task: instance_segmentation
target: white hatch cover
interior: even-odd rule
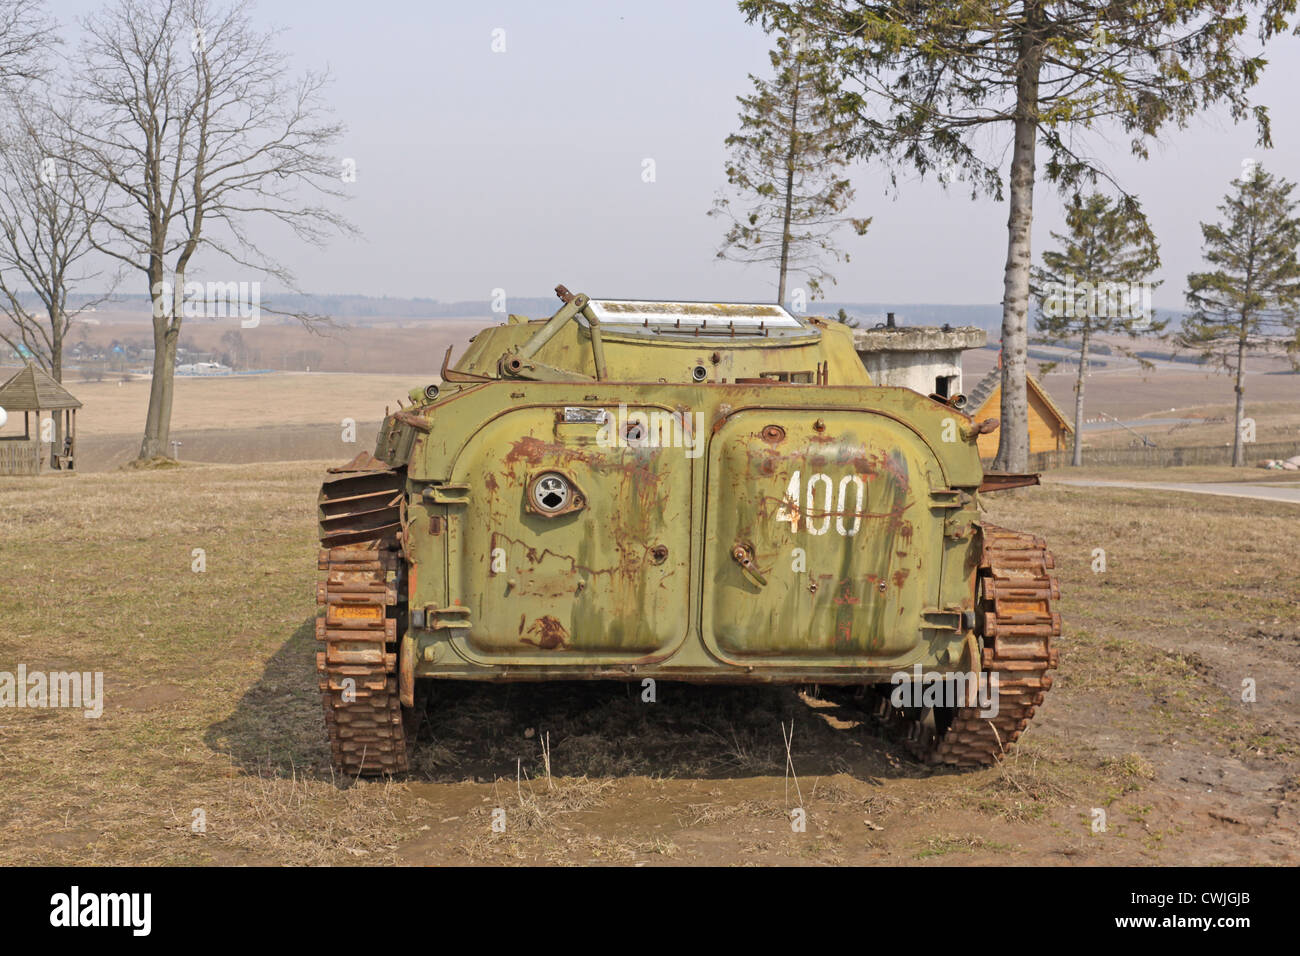
[[[767,303],[674,302],[632,300],[591,299],[589,306],[601,324],[613,326],[628,325],[664,330],[671,328],[697,328],[714,330],[743,329],[747,331],[768,330],[797,330],[803,328],[803,324],[780,305]]]

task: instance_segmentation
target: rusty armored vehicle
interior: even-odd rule
[[[976,424],[960,410],[964,400],[873,385],[845,325],[767,305],[597,300],[557,287],[563,305],[549,320],[516,317],[476,335],[458,362],[444,356],[440,382],[415,389],[382,424],[374,451],[328,473],[320,493],[319,682],[335,766],[349,775],[403,772],[425,689],[438,680],[534,681],[586,680],[784,683],[859,688],[924,761],[970,766],[992,763],[1016,740],[1049,688],[1060,626],[1052,558],[1039,537],[990,525],[981,518],[980,495],[1038,478],[983,473],[975,439],[997,422]]]

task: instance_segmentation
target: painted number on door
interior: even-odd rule
[[[824,473],[811,473],[804,486],[800,471],[794,471],[781,505],[775,517],[776,522],[788,522],[793,532],[799,532],[801,522],[809,533],[815,535],[825,534],[830,528],[833,516],[837,534],[852,537],[859,531],[865,499],[865,480],[858,474],[844,476],[838,483],[838,490],[831,476]],[[848,502],[851,487],[854,500],[852,506]],[[852,515],[852,524],[846,524],[845,517]]]

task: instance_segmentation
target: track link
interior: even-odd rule
[[[1059,587],[1051,573],[1055,563],[1042,538],[986,524],[983,528],[983,548],[977,576],[977,634],[983,638],[982,670],[998,678],[998,714],[992,718],[981,717],[979,706],[956,707],[946,727],[893,713],[894,722],[900,724],[912,752],[925,762],[970,767],[990,765],[1001,758],[1022,733],[1053,683],[1046,671],[1056,668],[1059,660],[1051,638],[1061,635],[1061,616],[1052,609],[1052,602],[1059,599]]]
[[[367,456],[362,456],[342,469],[334,469],[323,485],[319,500],[321,543],[317,567],[327,573],[317,587],[316,599],[326,612],[316,620],[316,637],[325,647],[316,656],[324,716],[335,770],[350,777],[400,773],[408,768],[407,743],[397,685],[398,586],[400,511],[403,493],[402,476]]]

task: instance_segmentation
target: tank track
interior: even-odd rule
[[[946,728],[904,713],[884,702],[892,722],[901,730],[911,752],[924,762],[969,767],[988,766],[999,760],[1022,733],[1053,683],[1047,671],[1058,666],[1058,653],[1052,646],[1052,638],[1061,635],[1061,616],[1052,609],[1052,602],[1059,599],[1057,580],[1050,573],[1055,563],[1042,538],[987,524],[983,526],[983,547],[977,575],[976,634],[984,639],[981,666],[985,673],[998,675],[998,714],[991,718],[979,717],[979,706],[956,707]]]
[[[404,491],[403,476],[364,455],[342,469],[333,469],[321,489],[319,503],[321,542],[317,568],[327,573],[317,586],[316,599],[326,612],[316,620],[316,637],[325,647],[316,656],[318,680],[334,769],[353,777],[400,773],[408,769],[409,758],[397,677],[399,535]]]

